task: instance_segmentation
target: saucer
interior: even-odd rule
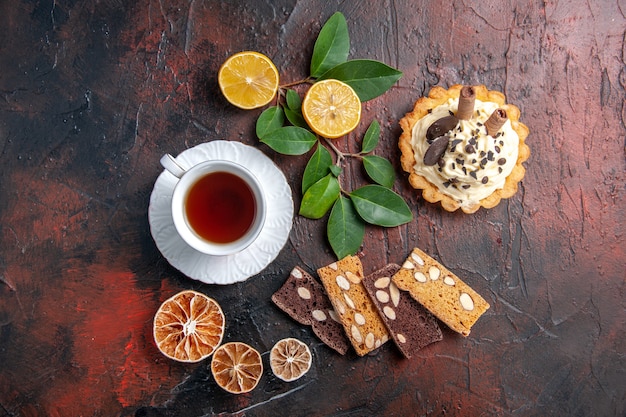
[[[186,244],[178,234],[174,225],[171,212],[172,194],[178,179],[165,169],[158,177],[151,194],[148,215],[151,233],[157,247],[170,264],[190,278],[209,284],[229,284],[243,281],[261,271],[273,261],[286,243],[291,230],[294,210],[291,190],[283,173],[264,153],[257,149],[239,142],[225,141],[213,141],[198,145],[183,152],[175,158],[183,166],[190,167],[206,160],[219,159],[234,161],[244,166],[256,175],[264,189],[267,201],[267,211],[265,225],[261,233],[254,243],[239,253],[227,256],[214,256],[201,253]]]

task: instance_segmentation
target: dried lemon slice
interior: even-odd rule
[[[323,137],[333,139],[343,136],[355,129],[360,121],[361,113],[361,103],[357,94],[349,85],[334,79],[329,79],[314,83],[307,92],[302,104],[302,113],[309,127],[316,133]]]
[[[279,73],[273,62],[266,56],[260,53],[252,51],[245,51],[230,56],[221,66],[218,73],[218,83],[223,94],[230,103],[242,109],[253,109],[266,105],[275,97],[279,84]]]
[[[225,327],[225,317],[218,303],[214,300],[201,293],[190,290],[180,292],[162,303],[155,315],[153,325],[153,336],[159,350],[167,357],[182,362],[197,362],[211,355],[222,341]]]
[[[226,391],[236,394],[249,392],[256,387],[262,375],[263,369],[261,356],[258,351],[246,344],[241,342],[229,342],[219,347],[213,355],[211,363],[211,370],[216,383]]]
[[[289,382],[296,380],[308,372],[311,366],[312,360],[312,355],[307,345],[299,340],[294,338],[286,338],[277,342],[272,349],[270,353],[270,365],[273,372],[276,376],[284,381]]]

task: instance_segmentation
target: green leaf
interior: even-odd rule
[[[342,171],[342,169],[340,166],[336,165],[332,165],[330,168],[331,173],[336,177],[340,177],[338,176],[341,175]]]
[[[380,137],[380,125],[377,120],[373,120],[365,133],[362,143],[362,147],[361,152],[364,153],[369,153],[378,145]]]
[[[299,214],[310,219],[318,219],[325,215],[328,210],[332,207],[334,203],[340,195],[340,188],[338,180],[331,174],[329,174],[318,181],[310,187],[308,189],[303,196],[303,197],[300,207]]]
[[[350,45],[347,22],[344,16],[341,12],[336,12],[328,19],[321,29],[314,46],[310,68],[310,75],[315,78],[323,74],[331,68],[346,61],[348,56]]]
[[[284,117],[283,113],[282,108],[276,106],[272,106],[263,111],[257,120],[256,125],[256,132],[257,136],[261,139],[269,133],[282,127],[284,123]]]
[[[312,185],[329,174],[329,170],[332,164],[332,157],[329,151],[325,147],[318,143],[318,147],[309,160],[303,174],[302,183],[302,193],[304,194],[309,188]]]
[[[277,152],[288,155],[301,155],[309,151],[317,142],[317,137],[311,132],[300,127],[292,126],[286,126],[272,131],[264,135],[261,139],[261,141]]]
[[[300,110],[294,110],[287,108],[283,108],[285,115],[291,124],[294,126],[300,127],[309,130],[309,127]]]
[[[362,158],[363,164],[366,171],[370,178],[375,182],[390,189],[395,181],[395,172],[393,166],[387,159],[374,155],[367,155]]]
[[[338,259],[342,259],[346,256],[356,254],[363,241],[365,230],[365,224],[356,212],[352,203],[348,198],[341,196],[334,204],[329,217],[327,227],[327,236],[330,244]]]
[[[381,62],[373,60],[360,59],[345,62],[332,68],[318,78],[321,79],[336,79],[344,82],[353,88],[361,101],[364,102],[379,96],[388,90],[402,76],[401,72]]]
[[[297,92],[295,90],[289,89],[288,89],[286,93],[286,99],[287,107],[292,110],[299,110],[301,106],[301,99]]]
[[[391,190],[379,185],[367,185],[351,192],[350,197],[356,210],[363,220],[371,224],[386,227],[394,227],[411,221],[413,217],[410,209],[404,200],[397,194]]]

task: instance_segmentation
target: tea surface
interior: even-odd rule
[[[201,238],[211,242],[225,244],[234,242],[244,236],[251,226],[255,217],[255,199],[252,191],[245,181],[233,174],[225,172],[215,172],[200,178],[190,189],[186,198],[186,218],[190,226]]]

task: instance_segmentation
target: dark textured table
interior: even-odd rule
[[[1,2],[0,99],[0,416],[325,416],[442,415],[465,416],[623,416],[626,412],[625,238],[626,1],[497,2],[323,1],[220,2],[216,1],[31,1]],[[242,50],[257,50],[273,58],[285,83],[307,75],[313,44],[322,24],[338,9],[346,16],[351,37],[350,57],[381,60],[405,73],[389,92],[365,104],[361,126],[336,144],[345,151],[355,150],[369,121],[379,119],[383,132],[376,153],[393,160],[398,177],[393,188],[409,202],[415,220],[397,228],[368,227],[359,255],[367,273],[389,262],[401,262],[415,245],[431,254],[480,292],[492,305],[466,339],[443,327],[444,339],[407,361],[390,342],[369,356],[339,355],[274,306],[270,299],[296,264],[311,272],[335,259],[325,238],[325,222],[295,216],[288,242],[268,268],[244,282],[225,286],[209,285],[187,278],[164,259],[150,235],[147,211],[161,156],[221,138],[258,147],[286,174],[297,210],[301,197],[300,181],[307,158],[279,155],[255,138],[254,123],[261,110],[241,111],[225,102],[217,85],[217,69],[228,56]],[[518,194],[494,208],[473,214],[449,213],[421,199],[399,168],[398,121],[433,85],[481,84],[502,92],[522,110],[522,121],[530,127],[531,156]],[[241,396],[224,393],[212,379],[208,361],[182,365],[161,356],[152,339],[152,317],[161,302],[181,289],[195,289],[218,299],[228,319],[224,341],[245,341],[262,352],[266,369],[257,389]],[[314,357],[311,371],[297,382],[285,383],[273,376],[268,365],[269,350],[278,338],[296,336],[310,345]],[[364,181],[358,164],[344,166],[352,186]]]

